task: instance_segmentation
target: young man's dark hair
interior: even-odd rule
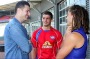
[[[50,11],[46,11],[42,13],[44,14],[42,15],[46,14],[44,15],[49,15],[52,20],[53,18],[53,16],[51,12]]]
[[[22,8],[26,5],[30,7],[30,4],[28,2],[24,1],[19,1],[16,5],[15,9],[15,13],[16,13],[18,8]]]

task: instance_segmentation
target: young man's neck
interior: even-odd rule
[[[50,30],[51,26],[46,26],[48,27],[42,26],[42,29],[45,30]]]

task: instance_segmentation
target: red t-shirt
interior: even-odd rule
[[[58,48],[59,49],[62,42],[62,37],[61,33],[57,30],[51,27],[51,29],[49,30],[44,30],[41,28],[40,28],[33,33],[31,40],[32,44],[34,48],[37,48],[37,58],[40,59],[55,59],[57,52]],[[38,36],[38,39],[35,38]]]

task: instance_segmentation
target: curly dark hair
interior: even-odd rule
[[[69,13],[70,11],[73,16],[73,19],[72,24],[73,22],[72,27],[72,31],[81,27],[82,26],[83,27],[85,32],[88,34],[89,34],[89,16],[88,12],[84,7],[77,5],[73,5],[68,8]]]

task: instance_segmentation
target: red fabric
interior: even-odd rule
[[[34,32],[31,38],[31,43],[32,43],[34,48],[38,47],[37,46],[36,35],[36,34],[38,31],[38,30],[42,29],[40,28]]]
[[[61,33],[57,30],[53,28],[52,28],[48,31],[44,31],[42,28],[40,28],[34,32],[32,36],[31,41],[34,47],[37,48],[37,55],[38,59],[55,59],[58,48],[59,49],[62,42],[62,37]],[[36,38],[36,33],[41,29],[42,29],[42,31],[39,36],[38,41],[37,43]],[[37,44],[38,44],[38,45],[37,46]]]
[[[10,17],[11,16],[2,16],[1,18],[0,16],[0,21],[7,21],[5,20],[9,21]]]

